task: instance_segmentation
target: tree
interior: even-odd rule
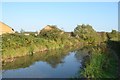
[[[110,40],[114,40],[114,41],[118,40],[118,32],[116,30],[112,30],[112,32],[107,34],[109,35],[108,36]]]
[[[80,38],[91,43],[93,43],[95,41],[100,41],[100,39],[97,33],[92,27],[91,25],[87,24],[88,25],[83,24],[81,25],[77,25],[77,26],[74,30],[74,34],[79,36],[79,38]]]
[[[118,32],[116,30],[111,30],[113,31],[110,33],[115,34]]]
[[[23,33],[26,32],[22,29],[21,28],[20,33]]]

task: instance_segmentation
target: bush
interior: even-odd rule
[[[118,71],[117,67],[118,69],[117,64],[117,60],[115,56],[110,53],[106,54],[108,53],[106,52],[101,51],[101,49],[97,50],[99,49],[94,49],[92,52],[91,56],[90,57],[90,61],[87,61],[86,66],[81,73],[84,77],[89,78],[117,78],[117,69]]]
[[[78,25],[74,30],[74,34],[85,41],[89,43],[100,42],[101,40],[97,33],[92,27],[93,26],[87,25],[81,24],[83,25]]]

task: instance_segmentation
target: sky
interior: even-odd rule
[[[46,26],[47,25],[57,25],[58,27],[58,28],[62,29],[67,32],[74,31],[74,28],[78,26],[76,25],[83,24],[88,24],[92,25],[95,30],[98,31],[110,31],[113,29],[118,30],[118,3],[116,2],[3,2],[2,5],[2,20],[0,17],[0,21],[1,21],[13,28],[15,31],[19,31],[22,29],[24,29],[26,31],[36,31],[40,30]]]
[[[119,2],[119,0],[0,0],[3,2]]]

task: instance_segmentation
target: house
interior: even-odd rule
[[[15,33],[14,29],[10,27],[4,23],[0,22],[0,35],[8,33]]]
[[[61,35],[62,33],[63,35],[64,31],[60,29],[55,25],[49,25],[45,26],[42,30],[38,31],[38,34],[40,34],[44,32],[53,31],[51,32],[57,31],[55,32],[60,32]]]
[[[23,32],[24,35],[29,36],[31,34],[37,36],[39,34],[36,32]]]
[[[42,29],[47,30],[52,30],[54,28],[52,26],[48,25]]]

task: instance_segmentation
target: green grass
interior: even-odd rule
[[[112,54],[106,53],[108,52],[103,52],[99,50],[94,49],[94,50],[91,55],[90,58],[90,62],[89,60],[86,64],[86,67],[82,70],[81,75],[86,78],[117,78],[117,75],[118,65],[116,57]]]
[[[29,53],[31,53],[41,51],[54,49],[63,47],[68,46],[75,46],[75,44],[86,43],[90,41],[88,40],[93,41],[93,39],[91,39],[91,36],[87,35],[90,33],[85,34],[86,38],[89,38],[90,37],[90,39],[86,39],[89,41],[84,41],[84,39],[83,39],[79,37],[79,38],[75,36],[74,36],[70,33],[66,33],[63,31],[59,29],[55,26],[50,26],[54,29],[48,31],[44,29],[43,28],[38,36],[33,35],[35,34],[31,34],[28,36],[26,36],[22,33],[6,34],[2,35],[2,59],[4,60],[8,58],[11,58],[19,56],[29,55]],[[83,28],[84,31],[86,28],[88,32],[94,32],[91,35],[94,33],[96,36],[97,37],[96,33],[92,28],[91,26],[86,26],[85,29]],[[81,31],[80,34],[82,34]]]
[[[32,35],[26,36],[22,34],[14,33],[16,34],[6,34],[2,36],[2,57],[3,61],[7,59],[8,58],[20,57],[21,56],[30,55],[34,52],[42,51],[47,50],[55,49],[60,48],[62,48],[66,46],[70,46],[74,45],[78,43],[78,40],[76,39],[71,38],[67,37],[66,38],[66,34],[58,35],[57,38],[52,37],[53,36],[51,32],[51,35],[49,35],[53,38],[51,39],[52,38],[47,38],[42,35],[42,36],[40,35],[36,36]],[[64,37],[65,35],[65,39]]]

